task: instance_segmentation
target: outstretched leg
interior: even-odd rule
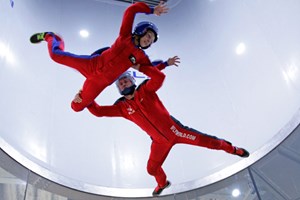
[[[52,32],[43,32],[41,33],[37,33],[31,36],[30,41],[35,44],[35,43],[39,43],[43,41],[47,42],[49,54],[52,60],[58,63],[75,69],[85,76],[86,77],[87,77],[92,74],[95,74],[96,70],[96,66],[94,63],[95,56],[85,55],[78,55],[67,52],[64,51],[64,42],[62,38],[56,34]]]
[[[104,76],[98,76],[100,75],[95,76],[91,76],[85,80],[82,90],[80,93],[80,96],[82,100],[81,103],[77,103],[73,101],[72,100],[71,106],[73,110],[77,112],[81,111],[86,107],[90,105],[96,98],[109,84],[106,80]],[[101,79],[101,81],[98,80]]]
[[[37,33],[31,36],[30,41],[33,43],[39,43],[42,41],[46,41],[48,46],[49,56],[56,62],[62,64],[77,70],[78,71],[87,78],[83,86],[81,94],[82,102],[78,103],[72,102],[71,105],[72,109],[77,112],[82,110],[86,107],[93,102],[93,101],[109,84],[104,75],[97,71],[97,59],[101,57],[99,57],[101,52],[108,48],[104,48],[98,51],[97,50],[98,55],[77,55],[64,51],[64,42],[62,38],[52,32],[46,32],[42,33]]]
[[[47,33],[45,37],[45,41],[47,41],[49,54],[52,59],[53,60],[58,63],[62,64],[75,69],[85,76],[86,77],[96,73],[96,66],[93,61],[93,57],[89,55],[78,55],[67,52],[64,51],[64,42],[62,38],[57,35],[53,33]]]
[[[241,157],[247,157],[249,156],[249,152],[245,149],[234,146],[229,142],[223,139],[219,139],[218,137],[205,134],[196,130],[183,125],[176,119],[172,117],[174,124],[171,128],[172,132],[176,134],[177,136],[177,143],[184,143],[199,146],[217,150],[223,150],[228,153],[240,156]]]

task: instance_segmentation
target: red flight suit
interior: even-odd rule
[[[130,5],[124,12],[123,19],[118,38],[111,47],[100,55],[94,55],[90,56],[82,55],[76,55],[68,52],[64,52],[64,42],[59,36],[52,33],[46,33],[45,39],[48,44],[48,48],[50,56],[55,62],[68,66],[77,70],[86,77],[81,93],[82,101],[81,103],[76,103],[72,102],[71,106],[74,111],[80,111],[93,102],[93,101],[106,87],[114,82],[119,76],[133,65],[137,63],[141,65],[151,65],[151,63],[144,51],[136,46],[133,41],[132,32],[133,24],[136,13],[144,13],[149,14],[153,13],[153,9],[146,4],[141,2]]]
[[[136,90],[134,94],[134,98],[129,100],[123,97],[116,101],[114,105],[108,106],[100,106],[95,102],[88,107],[89,111],[96,116],[101,117],[105,116],[108,117],[123,117],[135,123],[147,133],[151,137],[152,141],[151,150],[147,166],[147,170],[150,175],[154,176],[159,186],[162,187],[166,185],[166,174],[161,167],[171,149],[175,144],[180,143],[195,145],[212,149],[223,150],[229,153],[234,153],[234,147],[228,142],[222,139],[202,133],[196,130],[183,125],[180,122],[170,115],[160,100],[156,92],[162,85],[166,76],[155,67],[141,66],[139,70],[151,78],[143,82]]]

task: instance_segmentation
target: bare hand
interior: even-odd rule
[[[178,67],[178,65],[180,62],[180,58],[177,56],[173,56],[175,57],[169,58],[167,62],[169,66],[174,65],[177,67]]]
[[[80,95],[82,90],[79,90],[79,91],[75,96],[73,100],[73,102],[77,103],[81,103],[82,101],[82,99]]]
[[[160,1],[160,3],[158,5],[154,7],[154,13],[155,15],[160,16],[162,14],[167,13],[169,9],[164,1]]]

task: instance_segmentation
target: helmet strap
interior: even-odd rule
[[[142,47],[140,44],[140,42],[141,38],[147,33],[142,34],[144,35],[134,35],[134,40],[135,38],[138,44],[136,45],[141,49],[146,49],[150,47],[152,45],[145,46],[147,47]]]
[[[132,95],[134,93],[136,86],[134,83],[132,86],[125,88],[122,92],[121,90],[121,95]]]

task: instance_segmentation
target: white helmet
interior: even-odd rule
[[[134,91],[136,87],[135,82],[136,82],[135,78],[131,75],[131,73],[127,71],[128,72],[125,72],[121,75],[119,77],[116,81],[115,83],[118,89],[120,94],[123,95],[128,95],[133,94]],[[131,82],[133,84],[129,87],[124,88],[122,91],[120,90],[119,85],[119,81],[124,78],[128,78]]]

